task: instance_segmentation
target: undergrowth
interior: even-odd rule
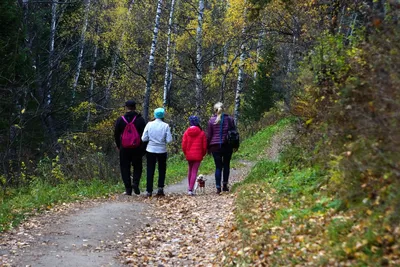
[[[294,144],[287,147],[281,155],[279,161],[272,161],[265,157],[260,157],[247,178],[233,188],[237,193],[235,217],[237,221],[230,234],[231,243],[225,250],[224,264],[232,266],[244,266],[265,265],[270,266],[301,265],[328,266],[338,264],[360,266],[398,265],[400,261],[399,243],[400,231],[399,225],[392,223],[396,208],[390,198],[395,198],[395,193],[386,199],[373,199],[367,198],[360,202],[350,204],[337,193],[338,188],[334,189],[329,185],[331,173],[308,158],[303,158],[306,154],[298,145]],[[268,149],[270,139],[277,125],[265,129],[246,142],[254,145],[248,150],[263,151]]]

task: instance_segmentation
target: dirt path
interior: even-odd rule
[[[206,193],[192,197],[186,196],[187,188],[186,180],[166,188],[167,197],[159,199],[155,198],[147,199],[142,196],[129,197],[125,196],[116,196],[109,199],[102,199],[62,205],[46,212],[39,217],[31,218],[19,227],[1,236],[0,247],[0,266],[122,266],[126,264],[135,265],[160,265],[171,266],[212,265],[215,261],[215,253],[218,249],[218,244],[223,241],[223,237],[219,236],[221,227],[227,223],[227,219],[233,212],[233,194],[215,195],[213,175],[208,175]],[[231,172],[231,183],[244,179],[252,164],[244,161],[240,168]]]

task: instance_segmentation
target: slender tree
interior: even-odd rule
[[[88,104],[89,102],[87,116],[86,121],[86,125],[89,125],[90,121],[91,113],[91,106],[93,102],[94,89],[94,85],[96,72],[96,68],[97,64],[98,56],[99,45],[97,39],[96,41],[93,54],[93,59],[91,75],[90,80],[90,85],[88,93]],[[99,33],[99,25],[97,25],[95,31],[97,37]]]
[[[238,124],[239,116],[241,101],[241,95],[243,90],[244,78],[244,64],[246,53],[246,48],[245,44],[241,44],[241,50],[239,62],[238,76],[237,81],[237,85],[235,97],[235,102],[234,115],[235,123]]]
[[[162,5],[163,1],[162,0],[158,0],[157,10],[156,15],[154,28],[153,33],[153,37],[151,45],[150,53],[149,58],[148,68],[146,80],[145,98],[143,106],[143,112],[145,121],[147,122],[149,114],[149,106],[151,90],[153,72],[154,72],[155,53],[156,51],[157,39],[159,30],[161,13],[162,13]]]
[[[125,28],[122,32],[120,39],[118,41],[117,47],[113,54],[110,73],[107,80],[107,85],[105,90],[104,101],[104,105],[107,106],[111,96],[111,89],[113,85],[115,72],[116,71],[119,55],[123,42],[124,37],[126,32]],[[131,0],[128,9],[128,11],[126,15],[126,19],[128,19],[129,18],[132,11],[135,0]]]
[[[85,44],[85,37],[88,24],[90,7],[91,2],[90,0],[86,0],[85,5],[85,9],[84,14],[85,12],[84,22],[82,28],[80,40],[80,44],[78,56],[77,61],[77,66],[74,78],[73,86],[72,91],[72,99],[73,103],[75,101],[76,91],[80,74],[82,63],[84,50]]]
[[[175,5],[176,1],[175,0],[171,0],[171,4],[169,17],[168,28],[168,32],[166,56],[166,60],[165,75],[164,84],[163,105],[166,109],[169,90],[170,85],[172,81],[171,82],[172,75],[170,69],[170,62],[171,54],[170,56],[171,50],[171,38],[173,26],[173,18]]]
[[[197,47],[196,52],[196,111],[199,115],[200,113],[202,104],[203,96],[203,86],[202,82],[203,70],[202,47],[203,31],[203,27],[204,5],[204,0],[199,0],[198,20],[198,24],[196,34],[196,43]]]
[[[51,7],[51,13],[50,36],[49,48],[48,63],[48,73],[46,78],[45,87],[42,91],[43,100],[42,102],[43,110],[42,114],[42,118],[45,128],[46,128],[52,143],[56,139],[53,120],[51,112],[52,110],[51,103],[52,105],[52,85],[53,73],[56,65],[55,58],[55,40],[56,32],[57,10],[58,1],[53,1]]]
[[[219,100],[222,102],[224,101],[224,94],[226,86],[226,82],[228,71],[228,56],[229,42],[226,42],[226,43],[223,48],[223,66],[222,79],[220,91],[220,96]]]

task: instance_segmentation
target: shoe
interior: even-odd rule
[[[152,193],[148,192],[146,193],[146,197],[148,197],[148,198],[152,197]]]
[[[217,188],[217,190],[216,194],[220,194],[221,192],[221,188]]]
[[[159,188],[157,193],[156,196],[165,196],[163,189],[164,188]]]
[[[133,194],[126,192],[125,192],[121,195],[131,196]]]
[[[227,192],[229,192],[229,188],[227,184],[224,184],[222,190],[222,191]]]
[[[140,190],[138,186],[139,185],[133,185],[133,190],[136,195],[140,195]]]
[[[193,196],[196,194],[191,190],[189,190],[188,193],[189,196]]]

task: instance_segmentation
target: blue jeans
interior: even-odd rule
[[[220,149],[219,151],[215,152],[212,153],[214,160],[216,168],[215,172],[216,188],[221,188],[221,177],[223,173],[223,184],[227,185],[229,180],[230,168],[230,163],[232,155],[232,150],[230,149]]]

